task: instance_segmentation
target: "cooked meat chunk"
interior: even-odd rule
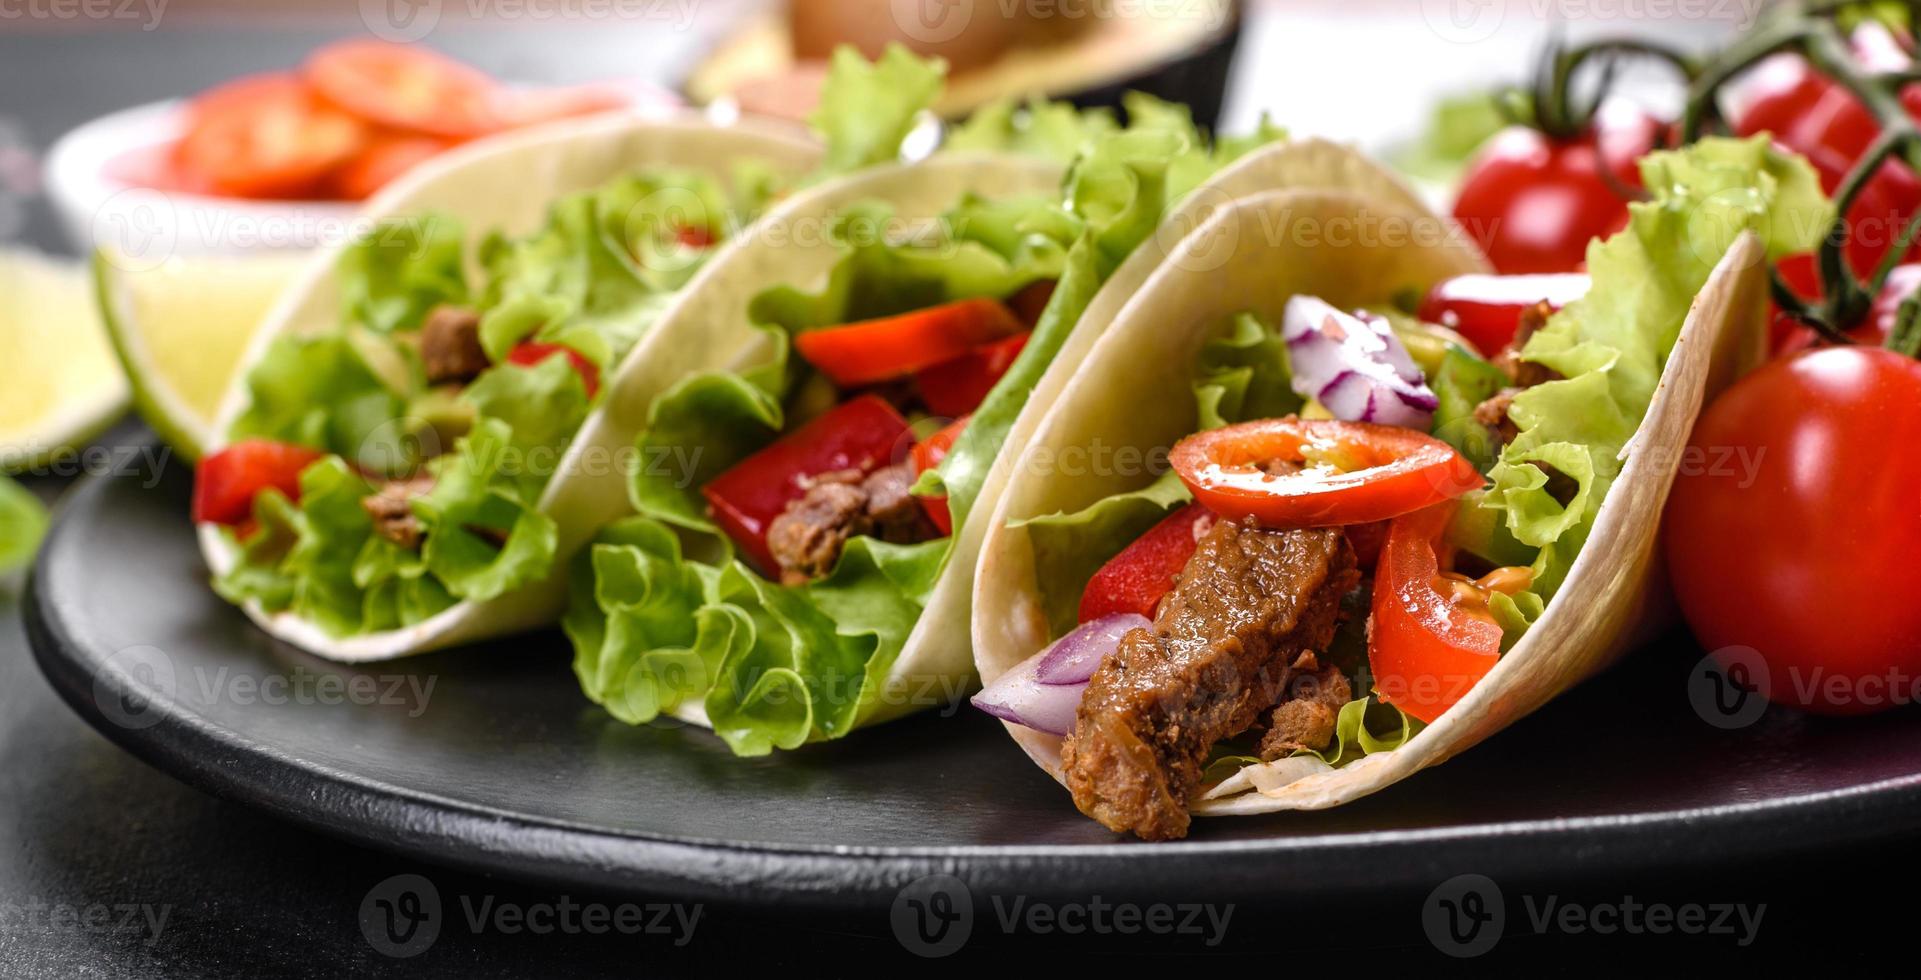
[[[910,461],[863,473],[858,470],[837,471],[815,477],[802,496],[790,502],[784,512],[768,528],[768,545],[779,565],[782,584],[799,585],[830,573],[848,539],[863,535],[894,543],[912,543],[933,538],[939,533],[916,500],[908,492],[917,478]]]
[[[1519,430],[1508,414],[1514,397],[1525,389],[1508,386],[1476,406],[1473,415],[1476,421],[1488,428],[1504,447],[1519,436]]]
[[[375,533],[401,547],[410,550],[419,546],[423,530],[411,507],[412,500],[430,491],[434,485],[433,477],[424,475],[409,479],[389,481],[381,486],[377,492],[362,499],[361,505],[373,521]]]
[[[480,342],[478,311],[469,308],[443,305],[434,308],[428,315],[422,327],[420,337],[420,353],[429,384],[464,383],[472,380],[490,366],[490,362]]]
[[[1516,388],[1527,388],[1560,377],[1551,368],[1521,359],[1520,352],[1535,333],[1544,326],[1554,311],[1552,306],[1544,301],[1527,308],[1520,314],[1514,338],[1493,358],[1492,364],[1507,374]]]
[[[1271,713],[1268,730],[1262,737],[1258,753],[1263,760],[1269,761],[1290,755],[1299,749],[1324,750],[1332,744],[1338,713],[1352,698],[1351,686],[1345,675],[1334,665],[1321,665],[1312,652],[1303,654],[1292,666],[1295,673],[1285,698]]]
[[[1341,597],[1359,583],[1354,554],[1341,528],[1278,531],[1222,520],[1203,536],[1177,584],[1158,609],[1152,627],[1130,631],[1095,672],[1079,706],[1075,728],[1063,745],[1063,767],[1077,807],[1112,830],[1132,831],[1147,840],[1181,838],[1189,825],[1188,801],[1199,785],[1204,761],[1214,743],[1247,730],[1262,713],[1286,696],[1304,653],[1325,649],[1334,632]]]

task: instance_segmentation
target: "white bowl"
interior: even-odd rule
[[[95,119],[64,135],[51,149],[45,170],[49,196],[73,246],[84,252],[102,244],[115,248],[126,261],[157,265],[173,254],[226,254],[311,248],[351,236],[357,204],[327,201],[251,201],[153,189],[134,184],[114,174],[113,166],[177,140],[182,131],[185,102],[176,100],[133,107]]]

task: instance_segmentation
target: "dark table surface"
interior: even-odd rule
[[[449,870],[320,837],[188,788],[113,747],[61,704],[32,663],[20,622],[23,580],[0,578],[0,977],[332,976],[390,971],[448,977],[683,973],[708,967],[805,966],[810,974],[862,973],[904,952],[888,920],[878,916],[838,918],[788,909],[685,907],[632,913],[673,933],[629,935],[518,928],[498,914],[470,927],[464,910],[557,911],[661,902],[667,897],[564,895]],[[1587,909],[1742,905],[1761,918],[1749,944],[1736,935],[1661,936],[1587,923],[1515,927],[1489,957],[1462,963],[1508,969],[1526,961],[1570,969],[1622,959],[1704,955],[1775,965],[1800,954],[1851,960],[1898,953],[1909,915],[1905,901],[1888,902],[1921,868],[1915,836],[1840,849],[1813,849],[1764,863],[1605,879],[1502,882],[1529,895],[1509,915],[1540,913],[1548,901]],[[238,72],[283,66],[333,32],[310,27],[222,32],[192,25],[153,32],[0,34],[0,131],[40,148],[77,121],[133,102],[185,93]],[[960,957],[1003,967],[1070,950],[1116,964],[1151,951],[1208,957],[1251,956],[1268,968],[1298,968],[1301,944],[1335,969],[1374,970],[1390,955],[1419,956],[1446,966],[1422,931],[1423,893],[1374,894],[1340,907],[1291,908],[1283,897],[1266,907],[1237,909],[1227,943],[1209,947],[1202,937],[1143,938],[981,930]],[[727,19],[724,10],[681,32],[554,27],[547,37],[570,57],[533,57],[523,32],[445,30],[434,38],[440,46],[510,77],[559,81],[622,73],[669,79],[685,68],[689,51]],[[361,922],[404,874],[422,874],[457,917],[419,956],[395,959],[369,941]],[[44,202],[28,199],[24,227],[0,229],[1,237],[62,249]],[[146,434],[129,423],[105,437],[119,445],[144,441]],[[38,479],[27,484],[53,502],[66,487],[59,480]],[[1323,937],[1313,944],[1289,942],[1304,929]]]

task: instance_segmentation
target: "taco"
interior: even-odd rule
[[[1394,178],[1351,152],[1321,141],[1280,142],[1271,130],[1206,147],[1184,111],[1135,98],[1125,127],[1057,105],[991,110],[952,137],[949,153],[921,164],[866,173],[788,203],[763,222],[769,232],[723,258],[729,287],[702,286],[700,329],[761,337],[755,357],[683,377],[654,402],[635,448],[639,460],[700,462],[645,468],[628,486],[636,516],[612,525],[577,560],[566,626],[583,690],[618,719],[637,724],[666,716],[707,726],[743,756],[793,748],[958,699],[974,682],[968,623],[975,555],[1018,448],[1107,325],[1186,233],[1236,197],[1280,186],[1362,186],[1411,208],[1418,205]],[[1039,145],[1080,147],[1064,177],[977,154]]]
[[[628,512],[619,472],[641,414],[690,349],[657,342],[700,276],[775,201],[810,183],[896,158],[924,105],[939,91],[942,68],[896,50],[872,66],[850,53],[837,61],[815,124],[822,142],[784,127],[719,126],[698,118],[599,118],[512,134],[439,157],[369,203],[360,233],[320,256],[260,328],[216,425],[226,441],[199,464],[193,509],[216,589],[276,636],[333,659],[369,661],[553,623],[565,606],[565,560],[604,524]]]
[[[1585,294],[1559,309],[1524,303],[1500,349],[1479,350],[1458,333],[1409,314],[1431,288],[1485,268],[1460,230],[1423,209],[1346,189],[1286,190],[1238,199],[1189,236],[1136,293],[1041,421],[988,525],[975,587],[971,635],[984,688],[974,702],[999,718],[1030,757],[1069,789],[1077,808],[1111,829],[1157,840],[1185,836],[1191,816],[1331,807],[1373,792],[1474,745],[1606,665],[1659,619],[1665,594],[1654,558],[1660,511],[1702,399],[1759,359],[1769,289],[1761,259],[1810,248],[1828,207],[1808,166],[1757,141],[1710,140],[1642,163],[1652,200],[1634,205],[1627,229],[1590,247]]]

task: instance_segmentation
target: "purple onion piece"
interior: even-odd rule
[[[1083,684],[1089,680],[1104,658],[1116,649],[1122,636],[1132,629],[1149,627],[1151,623],[1146,617],[1132,613],[1115,613],[1084,623],[1058,640],[1041,654],[1035,677],[1040,683],[1054,685]]]
[[[1034,676],[1042,654],[1022,662],[999,677],[970,700],[975,706],[1003,720],[1055,735],[1065,736],[1073,727],[1085,684],[1042,684]]]
[[[1305,397],[1314,397],[1338,419],[1373,422],[1427,430],[1439,401],[1425,383],[1425,378],[1385,318],[1365,311],[1346,313],[1316,297],[1300,295],[1290,299],[1283,312],[1282,333],[1289,350],[1294,390]]]

